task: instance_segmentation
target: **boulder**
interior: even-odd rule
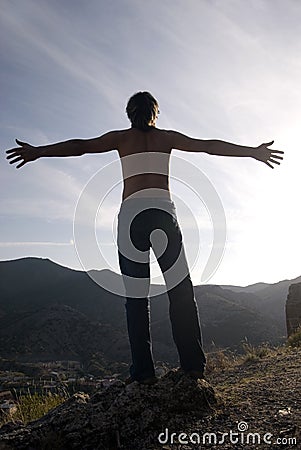
[[[301,325],[301,283],[298,283],[290,285],[287,299],[286,304],[286,315],[287,333],[288,337],[294,333]]]
[[[101,449],[146,449],[158,444],[158,436],[167,428],[175,432],[192,423],[199,418],[213,414],[219,401],[209,383],[203,379],[194,380],[176,368],[168,372],[154,385],[143,385],[136,382],[126,385],[122,380],[117,380],[105,389],[99,390],[90,396],[84,393],[77,393],[41,418],[24,426],[17,426],[10,428],[6,425],[0,433],[0,449],[71,449],[90,450]]]

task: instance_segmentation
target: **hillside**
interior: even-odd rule
[[[273,284],[263,283],[258,283],[244,287],[232,286],[223,286],[223,288],[237,293],[241,295],[242,303],[248,302],[249,306],[260,312],[274,321],[278,323],[281,328],[283,333],[285,333],[285,304],[288,292],[288,289],[291,284],[301,282],[301,276],[288,280],[283,280]],[[243,297],[244,294],[251,294],[251,297]]]
[[[98,360],[102,362],[103,367],[110,366],[105,355],[111,354],[111,361],[120,362],[129,357],[128,347],[124,342],[123,334],[109,325],[105,325],[92,321],[82,313],[66,305],[55,304],[50,306],[20,314],[11,313],[0,320],[0,354],[2,358],[9,358],[13,357],[20,361],[76,360],[87,363],[97,354]]]
[[[55,358],[77,357],[80,361],[85,357],[89,358],[93,353],[98,353],[99,358],[108,363],[116,361],[129,361],[129,351],[124,308],[124,298],[113,294],[100,287],[86,273],[60,266],[49,260],[36,258],[24,258],[17,260],[0,262],[0,357],[34,360],[43,360]],[[240,351],[243,340],[256,345],[266,341],[275,344],[282,342],[286,333],[284,315],[284,308],[289,284],[297,280],[286,280],[272,285],[257,285],[254,293],[249,287],[235,292],[234,286],[228,289],[212,285],[195,286],[195,293],[200,313],[205,350],[218,347]],[[163,360],[173,365],[177,365],[177,353],[173,342],[168,313],[168,299],[166,293],[151,298],[151,315],[154,355],[156,360]],[[100,277],[110,276],[109,271],[101,271],[96,274]],[[118,278],[118,274],[111,274]]]

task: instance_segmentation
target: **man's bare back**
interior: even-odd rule
[[[123,196],[123,201],[130,196],[155,197],[165,197],[170,198],[169,183],[169,164],[171,151],[170,140],[167,131],[158,129],[154,128],[147,132],[132,128],[126,130],[120,131],[120,137],[118,150],[122,165],[124,185]],[[135,170],[135,162],[137,167],[137,175],[132,176],[128,176],[128,164],[131,171]],[[134,156],[138,153],[145,155]],[[153,173],[149,172],[153,166]],[[162,154],[161,159],[159,153]],[[129,158],[125,157],[132,156]]]

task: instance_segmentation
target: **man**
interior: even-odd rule
[[[11,163],[18,163],[17,168],[41,157],[57,157],[78,156],[88,153],[101,153],[113,150],[117,150],[121,159],[124,183],[122,202],[118,217],[118,249],[119,263],[126,291],[126,310],[128,331],[132,357],[129,382],[136,381],[145,384],[151,384],[156,381],[150,333],[149,300],[150,267],[149,260],[150,246],[153,249],[164,277],[169,298],[169,310],[173,336],[179,355],[181,370],[196,379],[203,377],[206,360],[202,347],[202,339],[197,306],[182,241],[182,235],[177,219],[175,207],[170,195],[169,184],[169,162],[172,149],[194,152],[203,152],[214,155],[244,157],[252,157],[274,168],[273,164],[280,164],[282,151],[272,150],[268,148],[274,141],[255,147],[242,146],[219,140],[208,140],[194,139],[175,131],[158,129],[156,125],[159,109],[157,100],[148,92],[138,92],[129,99],[126,110],[132,127],[124,130],[112,131],[93,139],[76,139],[38,147],[16,140],[19,147],[7,151]],[[158,230],[163,232],[168,242],[164,241]]]

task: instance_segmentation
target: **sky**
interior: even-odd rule
[[[252,0],[154,0],[150,2],[138,0],[88,0],[0,0],[0,81],[1,85],[0,134],[1,157],[0,162],[0,260],[8,260],[30,256],[48,258],[64,266],[80,270],[105,269],[119,271],[116,244],[116,223],[122,195],[121,167],[117,151],[71,158],[43,158],[18,170],[7,163],[5,150],[15,147],[14,139],[18,138],[37,146],[69,139],[96,137],[112,129],[129,128],[125,107],[129,96],[140,90],[148,90],[159,100],[160,114],[157,127],[167,129],[175,129],[190,136],[205,139],[219,139],[247,146],[255,146],[274,140],[273,148],[285,151],[284,162],[273,170],[253,159],[216,156],[172,150],[170,184],[194,284],[199,284],[213,245],[214,231],[219,225],[214,217],[214,207],[206,195],[204,185],[209,183],[221,203],[225,216],[227,237],[222,259],[218,261],[207,283],[245,285],[260,282],[273,283],[283,279],[293,279],[301,274],[300,214],[299,209],[301,151],[300,147],[301,75],[301,3],[296,0]],[[80,255],[74,230],[76,208],[93,179],[98,182],[94,200],[104,198],[103,203],[95,206],[95,219],[86,233],[95,232],[99,253]],[[152,254],[151,271],[154,282],[161,282],[159,268]],[[180,167],[183,160],[194,169],[194,176]]]

